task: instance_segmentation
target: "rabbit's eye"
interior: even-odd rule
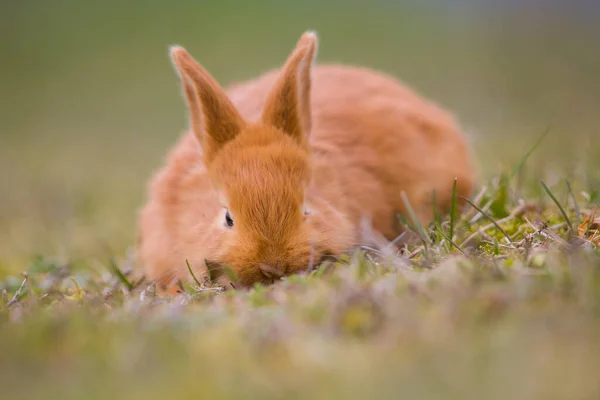
[[[230,215],[229,211],[227,211],[225,217],[226,226],[230,228],[232,228],[234,226],[234,222]]]

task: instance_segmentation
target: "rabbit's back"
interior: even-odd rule
[[[399,233],[396,213],[407,211],[400,193],[404,191],[412,207],[425,224],[432,219],[434,207],[431,201],[434,190],[440,212],[448,211],[453,181],[457,178],[458,195],[469,196],[472,189],[474,177],[468,146],[452,115],[390,76],[364,68],[329,65],[321,65],[313,67],[311,99],[312,125],[310,139],[315,167],[316,189],[320,197],[328,198],[332,202],[344,205],[343,210],[351,215],[356,223],[361,216],[371,217],[376,229],[391,239]],[[266,100],[278,76],[279,70],[273,70],[250,82],[230,86],[227,93],[242,115],[249,120],[259,120]],[[339,198],[340,191],[345,194],[344,199]]]

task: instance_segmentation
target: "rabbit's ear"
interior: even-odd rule
[[[190,114],[191,126],[202,147],[206,162],[210,163],[219,149],[227,142],[233,139],[244,128],[245,122],[233,104],[213,77],[182,47],[174,46],[170,49],[171,59],[181,78]]]
[[[276,83],[266,102],[265,109],[263,113],[263,121],[276,127],[305,144],[311,129],[311,111],[310,102],[311,80],[311,70],[317,47],[317,35],[313,32],[305,32],[298,42],[295,49],[288,59],[282,70],[282,74]]]

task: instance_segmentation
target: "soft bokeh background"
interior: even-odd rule
[[[135,241],[135,213],[143,201],[146,182],[187,123],[178,80],[167,58],[168,45],[176,43],[185,46],[223,84],[252,77],[282,63],[304,29],[315,29],[321,37],[319,61],[360,64],[395,74],[414,88],[457,113],[473,143],[484,178],[511,167],[549,126],[551,131],[531,163],[530,172],[554,181],[588,170],[576,190],[598,190],[600,149],[600,45],[600,8],[597,1],[462,1],[458,0],[370,1],[283,1],[162,1],[2,0],[0,10],[0,274],[23,270],[33,255],[42,254],[68,260],[105,260],[109,254],[123,254]]]

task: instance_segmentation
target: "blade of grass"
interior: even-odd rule
[[[507,174],[502,173],[498,178],[498,182],[497,189],[493,197],[488,209],[491,214],[498,218],[503,218],[509,215],[508,204],[509,201],[508,196],[509,198],[508,188],[510,184],[510,179]]]
[[[318,278],[322,277],[325,272],[330,265],[331,265],[330,261],[327,261],[323,263],[315,270],[314,276]]]
[[[208,278],[210,282],[214,282],[215,276],[214,278],[213,271],[214,273],[212,266],[210,265],[214,265],[214,264],[205,259],[204,262],[207,269],[207,272]]]
[[[544,180],[540,180],[542,186],[545,191],[548,195],[558,207],[570,230],[570,234],[573,234],[573,226],[567,214],[562,206],[548,187],[543,181]]]
[[[405,205],[415,228],[415,230],[419,235],[424,243],[426,247],[431,244],[429,236],[426,233],[424,228],[421,223],[418,219],[404,191],[402,191],[400,195]]]
[[[447,236],[443,230],[442,226],[438,224],[436,224],[437,229],[444,238],[447,241],[461,253],[464,255],[466,253],[449,237]]]
[[[455,239],[454,238],[455,219],[456,201],[457,177],[456,179],[455,177],[452,190],[451,205],[450,220],[449,235],[448,235],[451,240]]]
[[[113,258],[110,259],[110,264],[111,268],[114,272],[117,277],[121,282],[127,289],[129,291],[133,290],[133,285],[131,284],[117,265]]]
[[[532,146],[525,154],[517,165],[513,170],[509,176],[508,181],[512,180],[521,170],[529,158],[539,146],[543,141],[550,131],[552,127],[551,123],[544,131]]]
[[[565,180],[570,196],[573,202],[576,214],[576,226],[580,226],[579,225],[581,221],[581,217],[580,208],[574,193],[572,190],[569,180]]]
[[[236,282],[237,282],[237,275],[233,269],[230,266],[226,265],[223,268],[225,273],[231,281]]]
[[[510,237],[499,225],[495,220],[467,198],[463,196],[460,197],[463,199],[479,212],[491,222],[507,239],[510,244],[512,241]]]
[[[393,246],[400,242],[404,237],[407,233],[407,231],[404,231],[391,242],[390,243],[391,246]]]
[[[192,270],[191,266],[188,260],[186,258],[186,263],[188,270],[193,278],[196,284],[200,287],[202,286],[196,277],[193,271]]]

